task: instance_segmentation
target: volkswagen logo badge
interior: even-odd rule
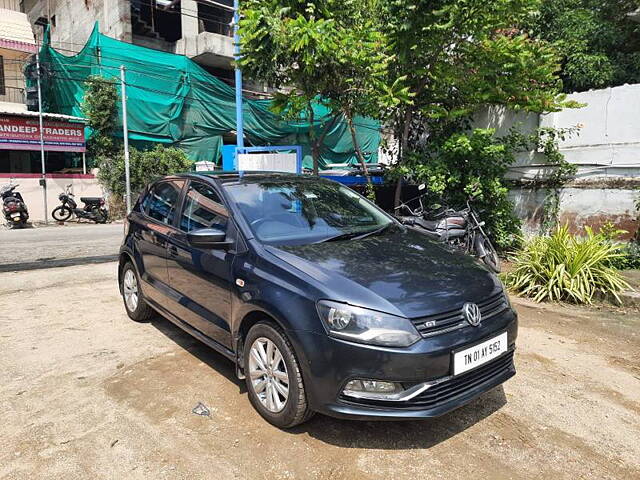
[[[466,319],[471,326],[477,327],[480,323],[482,319],[482,315],[480,310],[477,304],[473,303],[465,303],[463,307],[463,313]]]

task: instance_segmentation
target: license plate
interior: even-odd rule
[[[498,357],[507,351],[508,347],[507,332],[503,332],[502,334],[482,342],[474,346],[454,353],[454,375],[458,375],[473,369],[486,363]]]

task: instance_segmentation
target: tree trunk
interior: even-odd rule
[[[316,135],[314,122],[315,120],[315,115],[312,104],[310,103],[308,104],[309,118],[309,138],[311,146],[312,159],[313,167],[313,175],[318,176],[319,172],[319,148],[318,141]]]
[[[351,115],[345,115],[347,119],[348,124],[354,146],[355,151],[366,178],[368,187],[371,188],[372,186],[371,178],[363,155],[356,136],[356,131],[353,123],[353,119]]]
[[[408,148],[408,141],[413,112],[411,107],[407,107],[404,117],[400,142],[398,164],[399,166],[404,159]],[[401,201],[403,179],[401,175],[397,180],[394,198],[394,207],[398,207]]]
[[[325,138],[330,129],[334,126],[340,115],[334,114],[329,122],[324,125],[321,135],[318,137],[315,136],[315,130],[311,142],[312,156],[313,160],[314,170],[313,174],[318,176],[319,158],[322,150],[322,146]],[[313,113],[311,113],[309,117],[313,118]]]

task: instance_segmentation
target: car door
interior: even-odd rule
[[[232,270],[232,264],[234,257],[234,249],[206,249],[194,247],[188,243],[187,234],[191,231],[204,228],[216,228],[226,231],[228,239],[234,240],[237,234],[227,211],[214,187],[204,182],[191,180],[187,187],[178,222],[178,229],[168,238],[168,255],[167,260],[169,283],[177,301],[173,313],[196,329],[217,342],[230,348],[232,343],[230,329]]]
[[[142,265],[141,277],[143,281],[152,288],[145,289],[145,293],[149,298],[162,306],[166,303],[165,297],[169,289],[169,282],[167,270],[167,242],[171,233],[176,230],[174,224],[181,191],[185,183],[185,179],[174,179],[156,183],[150,190],[142,201],[138,225],[134,237],[141,257]]]

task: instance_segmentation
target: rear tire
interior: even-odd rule
[[[127,314],[131,319],[137,322],[144,322],[149,320],[153,315],[153,310],[149,306],[144,299],[140,285],[139,277],[133,264],[129,261],[123,267],[120,277],[120,289]]]
[[[71,209],[63,205],[55,208],[52,212],[52,217],[57,221],[62,222],[66,221],[71,217],[73,213]]]
[[[108,217],[108,211],[105,209],[100,208],[95,211],[96,218],[95,222],[98,224],[103,224],[107,223]]]
[[[243,354],[247,388],[250,401],[254,407],[263,418],[273,425],[284,429],[291,428],[304,422],[311,418],[314,412],[309,409],[303,380],[299,365],[290,342],[282,330],[272,323],[262,322],[253,326],[247,335]],[[276,400],[269,401],[270,392],[274,392]],[[281,393],[286,390],[286,397]]]

